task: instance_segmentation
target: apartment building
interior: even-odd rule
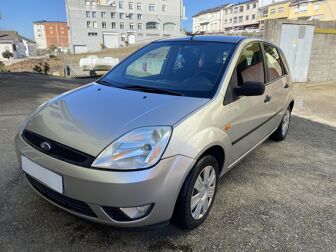
[[[336,1],[334,0],[293,0],[290,5],[290,9],[288,19],[292,19],[295,20],[300,19],[313,20],[328,21],[332,21],[336,20]]]
[[[258,1],[256,0],[251,0],[239,3],[232,6],[230,14],[225,18],[224,23],[226,27],[227,32],[230,28],[236,30],[244,30],[248,28],[258,28],[259,24],[259,22],[257,18],[258,12]]]
[[[199,30],[205,33],[230,33],[233,31],[241,30],[245,30],[249,28],[259,28],[259,22],[257,18],[258,14],[258,0],[249,0],[235,4],[227,4],[223,5],[197,13],[193,18],[193,32]]]
[[[51,46],[55,46],[63,50],[67,49],[69,45],[68,30],[67,23],[65,22],[51,21],[37,21],[33,23],[34,34],[37,47],[37,49],[47,49],[51,47]]]
[[[83,0],[66,0],[66,7],[70,38],[70,48],[72,52],[77,53],[92,51],[97,51],[103,48],[115,48],[139,42],[144,42],[163,37],[171,37],[180,35],[180,24],[181,20],[184,16],[184,11],[183,0]]]
[[[288,1],[278,1],[269,5],[265,5],[259,8],[259,18],[262,26],[264,20],[269,19],[283,19],[296,20],[301,19],[310,20],[331,21],[336,20],[336,0],[296,0],[292,1],[286,0]]]
[[[288,19],[290,11],[290,6],[291,2],[287,0],[288,1],[282,1],[276,2],[272,4],[260,7],[259,10],[259,17],[261,21],[265,20],[266,19]]]
[[[204,10],[200,12],[193,16],[193,33],[197,32],[198,31],[204,33],[219,33],[224,32],[223,26],[224,14],[225,9],[232,5],[233,4],[226,4],[217,7]]]

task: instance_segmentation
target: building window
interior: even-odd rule
[[[106,22],[102,22],[102,28],[106,28]]]
[[[116,18],[116,13],[115,12],[111,12],[111,18],[114,19]]]
[[[300,4],[299,7],[299,12],[306,12],[307,10],[307,4]]]
[[[91,5],[94,6],[96,5],[96,2],[95,1],[91,1]]]
[[[127,35],[123,34],[121,36],[121,41],[124,42],[126,41],[126,36]]]
[[[96,18],[96,11],[93,11],[92,14],[92,18]]]
[[[95,21],[93,21],[93,28],[98,28],[97,22]]]
[[[233,13],[238,13],[238,7],[234,7]]]
[[[320,7],[320,3],[315,3],[314,6],[314,10],[317,11],[318,11]]]
[[[85,3],[86,6],[90,6],[90,1],[86,0]]]
[[[225,19],[224,23],[227,23],[227,19]]]
[[[247,14],[246,19],[247,22],[249,20],[249,16]]]
[[[138,29],[142,30],[143,28],[143,24],[142,23],[138,23]]]
[[[237,23],[238,18],[236,17],[234,17],[233,22],[233,23]]]
[[[256,8],[256,3],[253,3],[253,8]]]
[[[238,20],[239,23],[243,22],[243,16],[239,16],[239,22]]]
[[[129,2],[129,9],[132,10],[133,10],[134,6],[133,7],[133,2]]]
[[[137,3],[137,10],[141,10],[142,8],[142,3]]]
[[[119,1],[119,9],[123,9],[124,7],[124,3],[121,1]]]
[[[166,12],[167,10],[167,5],[162,5],[162,12]]]
[[[276,13],[276,9],[274,8],[273,7],[270,11],[271,14],[275,14]]]
[[[89,31],[88,36],[97,36],[97,33],[95,32],[90,32]]]
[[[125,29],[125,24],[124,23],[120,23],[120,29]]]
[[[176,29],[176,24],[174,23],[165,23],[163,26],[163,30],[168,31],[175,31]]]
[[[90,11],[86,11],[86,17],[89,18],[90,18]]]
[[[255,20],[256,19],[256,15],[254,14],[252,14],[252,20]]]
[[[137,18],[138,20],[142,20],[142,16],[143,18],[142,14],[137,14]]]
[[[232,23],[232,18],[230,18],[230,23]]]
[[[155,30],[159,29],[159,23],[155,22],[150,22],[146,23],[146,29],[151,30]]]
[[[248,3],[246,6],[246,10],[249,10],[250,9],[250,5]]]
[[[101,12],[101,16],[102,18],[106,18],[106,12]]]
[[[128,17],[130,18],[128,19],[134,19],[134,14],[133,13],[129,13]]]
[[[240,6],[239,8],[239,12],[243,12],[244,10],[244,6]]]
[[[278,9],[278,13],[283,13],[284,11],[284,7],[279,7]]]
[[[155,11],[155,4],[149,4],[149,11]]]
[[[87,21],[87,28],[91,28],[91,21]]]
[[[116,28],[116,24],[117,23],[113,22],[110,24],[112,25],[112,29],[115,29]]]
[[[134,28],[134,24],[132,22],[129,26],[130,30],[133,30]]]
[[[124,13],[119,13],[119,18],[122,19],[124,18]]]

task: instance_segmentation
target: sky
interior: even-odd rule
[[[23,36],[34,39],[32,22],[41,20],[56,21],[66,21],[65,0],[0,0],[0,11],[1,15],[0,24],[0,30],[16,30]],[[192,16],[202,10],[224,4],[230,2],[238,2],[238,0],[183,0],[186,7],[186,13],[188,20],[182,22],[182,28],[186,28],[187,30],[191,30],[192,24]]]

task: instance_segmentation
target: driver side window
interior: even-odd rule
[[[225,105],[232,102],[238,98],[234,92],[234,88],[241,86],[248,81],[265,83],[265,75],[264,70],[263,55],[260,43],[252,43],[245,48],[241,54],[239,58],[235,69],[232,75],[226,94],[224,102]]]

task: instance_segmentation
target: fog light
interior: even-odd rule
[[[153,206],[153,204],[150,204],[142,206],[127,208],[120,208],[121,211],[130,218],[133,219],[138,219],[147,216],[151,210]]]

